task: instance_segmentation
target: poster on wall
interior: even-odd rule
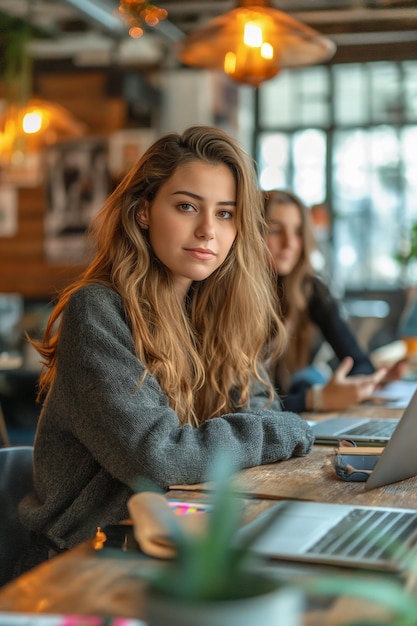
[[[0,185],[0,237],[13,237],[17,234],[18,226],[18,204],[17,191],[15,187],[7,185]]]
[[[108,146],[105,138],[85,138],[56,143],[47,150],[45,157],[45,178],[47,205],[45,217],[45,250],[48,261],[61,264],[85,264],[88,260],[88,252],[86,231],[91,219],[104,203],[110,192],[110,178],[108,170]]]

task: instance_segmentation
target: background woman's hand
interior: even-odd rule
[[[388,368],[385,377],[382,382],[385,383],[391,382],[397,380],[399,380],[403,378],[408,368],[408,362],[406,358],[403,358],[396,362]]]
[[[369,399],[380,383],[386,378],[387,372],[387,368],[381,368],[372,374],[351,376],[348,375],[352,368],[354,360],[350,357],[346,357],[335,370],[331,378],[322,390],[323,410],[342,410],[350,405],[359,403]]]

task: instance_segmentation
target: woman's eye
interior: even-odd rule
[[[179,210],[183,211],[184,212],[191,212],[195,211],[195,207],[192,204],[188,203],[182,203],[178,205]]]
[[[226,220],[233,219],[233,212],[226,210],[221,210],[223,211],[219,211],[218,214],[221,218],[226,219]]]

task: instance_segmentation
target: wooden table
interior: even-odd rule
[[[134,573],[149,567],[160,566],[155,561],[139,556],[126,558],[121,552],[95,551],[91,542],[87,542],[41,565],[0,589],[0,611],[13,611],[35,613],[74,613],[105,616],[142,617],[145,583]],[[246,522],[254,518],[271,505],[274,500],[285,497],[336,502],[403,507],[417,507],[417,477],[365,493],[362,483],[346,483],[337,478],[332,466],[333,450],[332,446],[316,446],[308,456],[245,470],[239,473],[237,483],[243,494],[250,494],[250,498],[245,498]],[[365,617],[377,616],[382,624],[387,616],[380,608],[341,597],[335,602],[310,608],[306,613],[304,622],[306,626],[336,626],[359,614]],[[176,499],[201,500],[209,497],[210,484],[174,487],[168,495]],[[329,568],[324,567],[283,564],[276,563],[269,565],[277,573],[284,573],[286,578],[316,574]],[[372,407],[357,407],[352,413],[390,417],[399,416],[403,412]],[[332,574],[337,575],[337,568],[331,568]]]
[[[146,596],[146,585],[142,573],[150,568],[159,567],[160,563],[139,555],[127,555],[119,551],[95,550],[91,540],[42,564],[0,589],[0,625],[8,624],[2,620],[2,612],[41,614],[72,614],[142,619],[144,603]],[[365,618],[378,617],[380,624],[389,623],[390,616],[379,607],[363,601],[344,598],[309,601],[303,617],[303,626],[339,626],[358,616]],[[323,566],[312,566],[269,563],[264,566],[269,572],[286,580],[295,580],[322,573],[337,575],[337,569]],[[248,499],[246,503],[246,518],[251,519],[270,506],[272,501]],[[184,492],[176,491],[170,494],[176,498],[201,500],[206,496],[200,492]]]
[[[237,479],[237,489],[243,493],[262,498],[275,500],[284,498],[364,505],[412,508],[417,508],[417,477],[365,492],[364,483],[356,482],[345,482],[338,478],[333,467],[334,446],[315,445],[309,455],[302,457],[295,457],[282,462],[246,469],[240,472]],[[348,411],[353,415],[386,417],[401,417],[403,409],[389,409],[371,406],[357,406]],[[173,485],[173,489],[201,492],[210,491],[212,487],[209,482],[196,485]],[[317,420],[317,414],[305,415],[309,418]],[[322,419],[336,414],[325,414]]]

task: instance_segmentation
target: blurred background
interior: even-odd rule
[[[0,0],[0,401],[13,437],[31,438],[39,410],[33,398],[40,363],[25,339],[25,332],[39,338],[58,291],[81,271],[88,259],[84,228],[110,191],[151,142],[166,131],[180,131],[192,123],[220,126],[239,140],[256,161],[261,188],[289,188],[299,195],[312,209],[319,249],[315,261],[344,307],[346,315],[365,349],[373,349],[397,338],[400,319],[417,279],[417,0],[297,0],[238,2],[223,0],[162,0],[153,3],[129,0]],[[262,74],[256,64],[239,72],[221,65],[216,57],[228,35],[227,27],[236,8],[260,8],[278,12],[283,44],[276,35],[271,40],[275,62]],[[205,28],[215,19],[215,24],[207,42]],[[291,20],[312,30],[304,33]],[[45,121],[36,122],[36,111]]]

